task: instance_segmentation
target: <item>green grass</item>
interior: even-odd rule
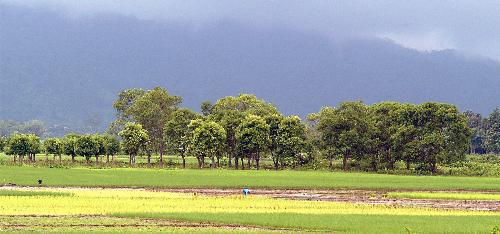
[[[256,188],[291,189],[345,189],[424,190],[500,190],[500,178],[490,177],[463,177],[441,176],[410,176],[363,173],[352,173],[317,171],[241,171],[217,169],[213,170],[208,169],[204,170],[192,169],[146,169],[124,168],[102,169],[80,168],[39,168],[28,166],[0,166],[0,184],[13,183],[19,185],[32,186],[36,185],[38,179],[42,179],[44,184],[50,186],[78,186],[101,187],[150,187],[173,188],[241,188],[245,187]]]
[[[500,193],[493,194],[481,193],[458,193],[436,192],[391,192],[387,194],[387,197],[394,198],[399,198],[422,199],[437,199],[458,200],[495,200],[500,201]]]
[[[41,219],[45,224],[53,224],[55,230],[67,231],[72,229],[70,224],[75,224],[75,229],[84,228],[91,224],[96,224],[97,231],[107,231],[106,224],[111,231],[138,231],[142,229],[154,231],[160,231],[159,227],[169,220],[241,225],[245,227],[261,227],[265,232],[277,228],[284,228],[289,230],[351,233],[401,233],[408,229],[413,233],[487,233],[500,224],[500,214],[495,212],[447,210],[424,208],[397,207],[381,205],[368,205],[332,202],[306,201],[275,199],[259,196],[229,196],[219,197],[140,190],[118,189],[34,189],[34,191],[68,192],[74,195],[66,197],[44,197],[34,196],[0,197],[0,230],[3,223],[17,222],[1,220],[20,215],[40,217],[51,215],[57,218],[52,221]],[[21,218],[25,222],[35,229],[39,223]],[[195,231],[215,231],[210,227]],[[228,227],[221,227],[216,231],[227,231]],[[87,222],[83,222],[82,218],[88,218]],[[167,225],[167,230],[175,225]],[[132,224],[143,225],[138,227]]]
[[[63,192],[43,191],[20,190],[0,190],[0,196],[69,196],[73,195],[71,193]]]
[[[219,213],[215,215],[211,213],[203,213],[136,213],[114,214],[123,217],[143,217],[167,219],[173,219],[193,221],[207,221],[221,223],[239,223],[247,225],[259,225],[280,228],[290,228],[311,231],[349,233],[405,233],[407,229],[412,233],[489,233],[496,226],[500,225],[500,216],[440,216],[390,215],[354,214],[301,214],[291,213],[269,214],[227,213]]]

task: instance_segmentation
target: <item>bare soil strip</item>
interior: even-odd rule
[[[415,207],[424,207],[446,209],[469,210],[500,211],[500,200],[457,200],[435,199],[420,199],[390,198],[387,197],[387,191],[373,190],[275,190],[257,189],[249,191],[254,195],[262,195],[282,199],[321,201],[344,202],[359,204],[376,204],[402,206]],[[193,193],[205,195],[218,196],[242,194],[242,190],[230,189],[153,189],[159,191],[183,193]],[[455,192],[459,193],[464,191],[442,191],[445,192]],[[500,192],[485,191],[485,193],[500,193]]]

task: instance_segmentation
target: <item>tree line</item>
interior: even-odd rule
[[[482,154],[489,153],[500,154],[500,108],[495,108],[489,115],[489,116],[485,118],[480,114],[469,111],[464,112],[468,119],[468,125],[472,130],[473,133],[471,141],[470,149],[470,153],[475,154]]]
[[[297,116],[285,116],[273,105],[253,95],[245,94],[221,98],[214,103],[208,101],[201,104],[201,113],[180,107],[182,97],[171,95],[164,88],[158,87],[151,90],[137,89],[128,89],[119,93],[117,100],[112,104],[116,111],[116,120],[109,126],[108,135],[80,135],[70,134],[61,139],[53,138],[41,142],[36,136],[19,134],[12,135],[4,144],[7,153],[21,157],[35,158],[36,153],[44,150],[46,154],[58,155],[83,156],[88,160],[93,156],[98,163],[99,155],[108,155],[107,160],[120,152],[129,154],[129,164],[135,164],[136,155],[145,155],[149,164],[156,163],[163,167],[165,153],[177,155],[182,158],[184,168],[186,164],[186,156],[196,157],[199,168],[228,166],[237,169],[261,168],[261,159],[271,160],[275,169],[294,168],[309,164],[315,161],[324,159],[328,161],[330,168],[334,168],[334,160],[341,159],[343,170],[350,170],[352,166],[364,170],[394,170],[397,162],[403,162],[409,170],[411,168],[436,173],[438,164],[449,164],[464,160],[466,154],[471,148],[474,132],[467,114],[460,113],[454,105],[449,104],[428,102],[417,105],[404,103],[386,102],[369,105],[359,102],[343,102],[337,107],[324,107],[319,112],[310,114],[304,121]],[[158,162],[152,162],[152,155],[158,155]],[[498,137],[489,141],[499,141]],[[499,132],[498,128],[489,131]]]

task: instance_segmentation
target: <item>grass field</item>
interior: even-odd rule
[[[151,187],[174,188],[239,188],[248,187],[253,188],[294,189],[380,189],[391,190],[395,189],[420,190],[500,190],[500,178],[490,177],[462,177],[440,176],[410,176],[379,174],[331,172],[323,171],[244,171],[208,169],[204,170],[188,169],[184,170],[119,168],[107,169],[75,168],[39,168],[27,166],[0,166],[0,184],[12,183],[19,185],[31,186],[36,185],[38,179],[42,179],[45,186],[79,186],[102,187]]]
[[[387,194],[387,197],[394,198],[399,198],[422,199],[438,199],[459,200],[498,200],[500,203],[500,193],[491,194],[481,193],[458,193],[436,192],[391,192]]]
[[[80,223],[85,217],[89,217],[85,225],[79,225],[77,229],[82,231],[102,228],[105,222],[118,222],[118,225],[107,225],[113,228],[128,227],[120,232],[139,231],[163,231],[174,228],[156,225],[167,220],[179,220],[189,222],[210,222],[213,226],[194,230],[210,232],[228,231],[227,226],[216,229],[209,229],[222,224],[240,225],[248,228],[240,231],[256,232],[252,227],[259,227],[261,231],[307,231],[361,233],[400,233],[409,230],[413,233],[441,233],[446,232],[461,233],[487,233],[500,224],[500,214],[495,212],[443,210],[416,208],[396,208],[390,206],[308,201],[286,200],[255,196],[232,196],[218,197],[137,190],[117,189],[41,189],[45,192],[72,194],[71,196],[50,196],[33,194],[32,196],[0,196],[0,222],[5,223],[16,223],[11,218],[17,215],[29,216],[37,215],[42,223],[54,218],[69,217],[58,228],[65,227],[64,223],[73,222]],[[151,223],[150,227],[142,226],[137,229],[132,225],[121,225],[147,218]],[[42,215],[52,215],[53,217],[45,217]],[[94,217],[105,217],[100,220]],[[179,229],[179,232],[190,231]]]

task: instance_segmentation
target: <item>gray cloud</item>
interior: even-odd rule
[[[106,13],[115,13],[133,16],[142,19],[161,21],[177,21],[198,26],[229,18],[263,27],[288,27],[293,29],[317,32],[335,37],[369,36],[388,38],[404,46],[421,50],[457,49],[466,53],[486,56],[500,60],[500,1],[496,0],[404,0],[301,0],[238,0],[166,0],[78,0],[3,0],[4,3],[37,7],[46,7],[58,10],[71,17],[86,17],[90,15]]]

